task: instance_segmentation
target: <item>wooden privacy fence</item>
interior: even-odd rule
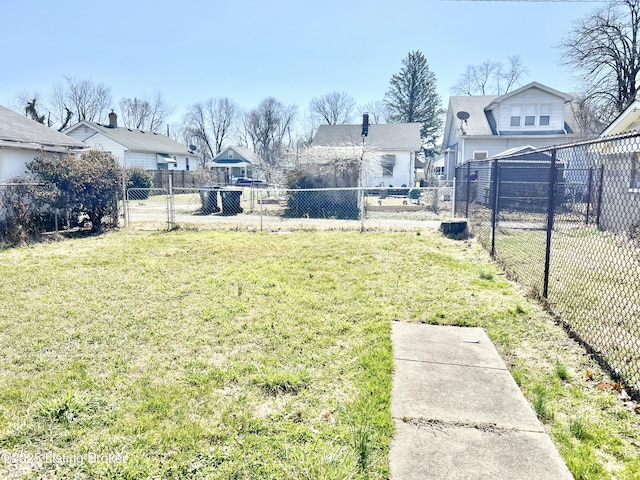
[[[150,172],[153,174],[153,188],[162,188],[169,189],[169,179],[171,178],[172,185],[176,188],[184,188],[197,187],[203,180],[192,172],[181,170],[158,170]]]

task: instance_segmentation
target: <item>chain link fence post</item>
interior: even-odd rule
[[[586,204],[585,225],[589,225],[589,220],[591,204],[592,199],[593,179],[594,168],[590,166],[589,170],[588,179],[587,193]]]
[[[172,176],[168,176],[168,187],[169,185],[167,200],[167,227],[170,231],[175,225],[175,205],[174,200],[172,180]]]
[[[491,194],[492,192],[491,205],[492,210],[491,215],[491,249],[490,253],[493,258],[495,255],[495,250],[496,228],[498,216],[499,183],[499,173],[500,169],[498,160],[497,159],[493,161],[491,177],[492,177]],[[467,176],[467,190],[469,193],[470,185],[469,176]],[[468,214],[468,209],[469,201],[468,194],[467,199],[467,216]]]
[[[452,203],[452,208],[451,219],[455,218],[456,212],[456,178],[455,175],[452,181],[452,199],[451,197]]]
[[[604,164],[601,164],[599,170],[599,181],[597,201],[596,214],[596,226],[600,229],[601,212],[603,192],[604,176]]]
[[[363,187],[359,187],[358,193],[358,197],[360,206],[360,233],[364,232],[365,207],[365,200],[364,189]]]
[[[553,149],[551,153],[551,162],[549,174],[548,195],[548,203],[547,218],[546,233],[545,256],[543,290],[543,298],[547,299],[548,297],[550,262],[552,232],[554,224],[554,217],[556,200],[557,180],[556,159],[557,161],[557,150]]]
[[[467,163],[466,180],[466,192],[465,213],[465,218],[468,218],[469,214],[470,192],[471,184],[470,179],[470,175],[471,163],[469,162]]]

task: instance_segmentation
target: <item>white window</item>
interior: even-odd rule
[[[512,106],[511,107],[511,115],[510,126],[515,127],[521,126],[522,106],[520,105],[514,105]]]
[[[486,151],[474,151],[473,154],[473,159],[476,160],[482,160],[488,158],[488,152]]]
[[[540,108],[539,119],[539,125],[542,126],[549,126],[550,124],[551,105],[549,104],[542,104],[538,107]]]
[[[231,150],[229,150],[228,153],[228,159],[232,159],[234,158],[234,154],[232,153],[235,153]]]
[[[536,109],[537,105],[533,104],[529,104],[525,105],[525,114],[524,125],[527,126],[535,126],[536,113]]]

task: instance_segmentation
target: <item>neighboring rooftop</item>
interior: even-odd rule
[[[366,144],[380,150],[404,150],[417,151],[421,149],[420,130],[422,125],[418,123],[399,123],[397,124],[373,124],[368,126],[368,136],[364,138]],[[321,125],[318,130],[312,142],[312,146],[329,147],[344,146],[349,144],[358,145],[362,143],[362,125]]]
[[[85,125],[102,134],[110,139],[132,151],[154,153],[164,153],[172,155],[195,155],[186,146],[177,142],[165,135],[146,131],[131,129],[124,127],[112,127],[94,122],[83,121],[71,127],[67,131],[81,127],[79,126]]]
[[[61,152],[71,149],[76,150],[86,148],[83,143],[77,140],[22,115],[5,107],[0,106],[0,146],[11,147]]]
[[[469,113],[469,118],[463,123],[463,129],[466,135],[494,135],[493,131],[485,112],[485,108],[489,106],[499,95],[467,96],[452,96],[449,100],[449,107],[448,112],[455,113],[462,111]],[[456,127],[462,122],[456,118],[454,121]]]
[[[254,152],[247,148],[239,146],[231,146],[225,148],[208,163],[227,164],[241,163],[245,161],[252,164],[258,162],[258,157]],[[227,154],[229,150],[232,150],[238,154],[243,159],[237,158],[229,159]]]

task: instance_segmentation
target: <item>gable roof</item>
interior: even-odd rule
[[[84,143],[37,122],[7,108],[0,105],[0,145],[35,150],[43,149],[47,151],[62,152],[72,149],[76,150],[87,148]]]
[[[406,151],[418,151],[421,147],[420,131],[422,126],[420,123],[400,123],[396,124],[369,124],[368,135],[365,139],[366,144],[378,150],[389,151],[397,150]],[[321,125],[312,141],[312,146],[329,147],[343,146],[353,144],[358,145],[362,143],[362,125]]]
[[[601,136],[605,136],[618,134],[633,130],[636,130],[640,128],[640,100],[635,100],[602,132]]]
[[[451,128],[456,128],[461,124],[466,135],[491,135],[493,134],[491,125],[485,113],[485,109],[492,101],[498,97],[497,95],[486,95],[482,96],[452,96],[449,100],[449,105],[447,113],[447,122],[444,139],[447,139]],[[469,114],[469,118],[463,122],[454,117],[459,111],[464,111]]]
[[[572,101],[572,96],[568,94],[559,91],[537,82],[532,82],[528,84],[515,90],[502,95],[496,97],[491,103],[499,103],[519,94],[523,92],[532,88],[536,88],[541,90],[552,95],[558,96],[563,99],[565,103]],[[491,105],[488,105],[487,108],[491,108]]]
[[[242,159],[251,164],[257,163],[258,158],[256,154],[252,151],[247,148],[238,146],[230,146],[220,151],[220,153],[213,158],[210,162],[221,163],[242,163]],[[240,158],[228,159],[227,151],[232,150],[237,153]]]
[[[571,102],[575,99],[572,95],[561,92],[536,82],[532,82],[504,95],[467,95],[450,97],[445,126],[443,149],[448,147],[447,143],[453,131],[459,131],[461,126],[465,136],[521,136],[544,135],[558,135],[574,132],[574,117],[571,113]],[[540,130],[530,131],[498,131],[496,121],[492,110],[504,101],[532,88],[536,88],[562,99],[565,105],[565,119],[564,130],[552,130],[544,131]],[[461,111],[469,113],[469,118],[465,121],[459,120],[455,115]]]
[[[186,146],[177,142],[165,135],[152,132],[131,129],[124,127],[111,127],[94,122],[82,121],[65,130],[67,134],[83,125],[87,126],[96,133],[100,133],[131,151],[151,153],[163,153],[171,155],[190,156],[196,156],[193,152],[189,151]]]

